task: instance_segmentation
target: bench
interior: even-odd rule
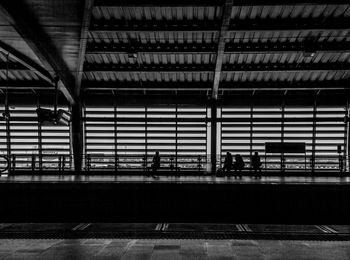
[[[170,172],[176,171],[174,172],[179,172],[181,168],[177,166],[164,166],[159,168],[158,167],[157,171],[168,170],[170,170]],[[147,166],[146,168],[145,166],[145,169],[147,172],[152,171],[152,167],[151,166]]]

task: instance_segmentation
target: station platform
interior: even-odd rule
[[[330,241],[350,241],[350,225],[281,225],[251,224],[217,223],[0,223],[0,239],[104,239],[202,239],[213,240],[240,239],[244,240],[253,239],[276,240],[307,240]]]
[[[35,175],[27,176],[9,176],[0,178],[0,222],[134,222],[205,223],[233,223],[290,224],[314,224],[350,225],[350,177],[262,177],[257,179],[253,177],[245,176],[238,178],[203,176],[183,176],[179,177],[171,176],[148,177],[142,176],[101,176],[68,175],[56,176]]]
[[[0,183],[59,183],[110,183],[133,183],[137,184],[144,183],[171,183],[184,184],[188,183],[199,184],[274,184],[272,185],[281,184],[288,184],[319,185],[317,184],[326,185],[350,185],[350,176],[341,176],[343,177],[335,176],[332,177],[328,176],[263,176],[259,177],[251,176],[234,177],[234,176],[229,177],[205,176],[166,176],[124,175],[117,175],[113,176],[109,175],[75,175],[71,174],[57,175],[47,175],[43,174],[39,175],[31,175],[28,174],[24,175],[4,175],[0,176]]]
[[[149,259],[153,260],[166,259],[205,259],[209,260],[220,259],[244,259],[248,260],[263,259],[314,259],[325,260],[334,259],[338,260],[349,259],[350,241],[284,240],[273,241],[269,240],[249,239],[244,240],[234,239],[216,240],[194,239],[138,239],[130,238],[128,239],[0,239],[0,259],[53,259],[57,260],[76,259]]]

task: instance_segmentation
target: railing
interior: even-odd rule
[[[348,157],[342,156],[317,156],[314,158],[309,155],[261,155],[262,172],[308,172],[312,174],[314,172],[336,172],[341,173],[349,171]],[[31,171],[57,171],[61,172],[73,170],[73,160],[72,156],[64,154],[55,154],[45,155],[18,154],[8,157],[0,154],[0,172]],[[106,171],[115,172],[146,171],[151,167],[153,155],[120,155],[90,154],[83,157],[83,171]],[[172,155],[161,155],[161,171],[178,172],[191,172],[210,173],[211,167],[210,155],[180,155],[176,156]],[[250,157],[242,155],[245,165],[244,171],[251,171]],[[223,166],[224,156],[217,159],[217,170]]]
[[[290,155],[286,154],[282,155],[281,154],[277,155],[260,155],[262,165],[261,168],[264,171],[275,171],[286,172],[290,171],[319,172],[347,172],[349,169],[348,161],[348,157],[340,155],[332,155],[322,156],[320,155],[313,157],[310,155]],[[251,162],[249,156],[242,156],[245,163],[245,169],[251,169]],[[224,157],[221,157],[221,165],[219,159],[218,163],[218,167],[222,166],[224,161]]]
[[[70,155],[62,154],[46,154],[42,155],[34,154],[14,154],[9,157],[4,155],[0,155],[0,172],[10,171],[10,172],[31,170],[32,171],[67,171],[72,169],[73,163],[72,157]]]
[[[107,170],[124,171],[141,170],[146,171],[152,165],[153,155],[144,156],[146,155],[117,155],[119,156],[112,155],[90,154],[85,156],[85,171],[100,170]],[[207,171],[208,167],[208,163],[207,156],[197,155],[190,156],[188,155],[184,156],[178,155],[179,156],[169,155],[161,155],[161,170],[180,171]]]

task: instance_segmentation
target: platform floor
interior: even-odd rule
[[[136,259],[163,259],[167,260],[182,259],[204,259],[208,260],[221,259],[317,259],[350,259],[350,241],[333,239],[290,239],[261,239],[250,237],[244,239],[186,238],[169,239],[139,238],[109,238],[103,237],[97,238],[92,236],[96,232],[114,233],[118,234],[122,231],[131,231],[135,234],[145,231],[150,231],[158,233],[175,232],[187,233],[192,232],[199,234],[204,232],[220,234],[224,232],[247,233],[270,233],[327,235],[332,233],[337,234],[350,234],[350,226],[322,225],[279,225],[223,224],[209,223],[205,224],[187,223],[0,223],[0,235],[5,233],[22,234],[21,238],[0,238],[0,259]],[[85,232],[86,238],[59,238],[53,234],[59,231],[66,233],[70,232],[83,234]],[[27,234],[46,234],[46,237],[31,239]]]
[[[35,238],[39,239],[43,238],[52,239],[62,238],[69,239],[85,239],[89,238],[112,239],[116,238],[153,239],[205,239],[209,240],[242,239],[290,240],[350,241],[350,225],[292,225],[270,224],[244,224],[222,223],[0,223],[0,239],[9,238],[16,239],[23,238],[30,239]]]
[[[66,182],[76,182],[81,183],[86,182],[109,183],[194,183],[217,184],[311,184],[350,185],[350,177],[324,177],[318,176],[312,177],[304,176],[306,177],[290,176],[281,177],[273,176],[263,176],[259,178],[248,176],[243,176],[242,178],[234,177],[199,176],[158,176],[150,177],[142,175],[136,176],[121,175],[115,176],[91,175],[79,175],[81,176],[73,175],[14,175],[16,176],[1,175],[0,179],[0,183],[11,182],[41,182],[45,183]]]
[[[157,240],[123,239],[76,239],[72,240],[52,239],[44,239],[42,240],[0,240],[0,259],[60,259],[64,260],[69,259],[133,259],[137,260],[144,259],[149,259],[153,260],[158,259],[172,260],[181,259],[204,259],[208,260],[221,259],[243,259],[247,260],[266,259],[296,259],[300,260],[305,259],[337,260],[350,259],[350,242],[344,241],[280,241],[258,240],[212,240],[208,241],[204,240]]]

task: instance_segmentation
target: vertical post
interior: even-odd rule
[[[7,154],[7,158],[9,158],[10,160],[11,152],[11,146],[10,127],[10,120],[9,103],[8,91],[8,87],[6,87],[5,98],[4,110],[5,108],[4,116],[6,120],[6,142]],[[6,58],[7,58],[6,65],[6,85],[8,85],[9,77],[8,72],[9,74],[9,53],[7,53]]]
[[[211,100],[211,168],[212,174],[216,174],[216,169],[217,151],[217,101],[215,100]]]
[[[175,120],[175,128],[176,126],[175,133],[175,170],[178,169],[178,99],[176,103]]]
[[[220,147],[218,156],[219,158],[218,157],[220,164],[221,167],[222,160],[222,156],[223,138],[222,123],[222,119],[220,122],[219,133],[220,131],[220,141],[219,143]],[[222,107],[223,106],[220,106],[220,110],[218,111],[220,111],[219,116],[221,118],[223,118]]]
[[[7,117],[6,120],[6,144],[7,158],[11,159],[10,158],[11,154],[11,145],[10,128],[10,118],[9,105],[7,100],[8,98],[6,95],[5,104],[5,113]],[[13,169],[14,171],[14,166]]]
[[[148,165],[148,117],[147,104],[145,104],[145,169],[147,169]]]
[[[347,103],[347,108],[346,106],[347,111],[346,115],[346,129],[347,127],[346,136],[346,146],[344,150],[346,151],[345,156],[345,161],[347,161],[348,170],[350,175],[350,121],[349,123],[350,115],[350,109],[349,100]],[[346,166],[344,167],[346,168]],[[344,170],[346,171],[346,169]]]
[[[281,143],[284,143],[285,135],[285,102],[285,96],[284,94],[283,98],[281,110]],[[284,172],[286,168],[286,162],[285,155],[283,152],[281,155],[281,171]]]
[[[250,106],[250,119],[249,117],[250,123],[250,135],[249,148],[250,160],[251,160],[253,153],[253,95],[252,98]]]
[[[40,172],[42,170],[43,162],[42,144],[42,126],[40,122],[38,120],[38,158],[39,168]],[[37,108],[40,108],[40,98],[41,97],[37,96]]]
[[[117,142],[118,138],[117,130],[117,106],[115,93],[113,91],[114,101],[113,103],[114,107],[114,154],[114,161],[115,173],[117,173],[118,169],[118,146]]]
[[[80,173],[82,169],[82,165],[83,143],[83,133],[82,112],[82,107],[81,102],[82,101],[78,100],[77,101],[73,106],[72,104],[72,124],[71,126],[72,138],[74,165],[74,169],[76,173]]]
[[[312,143],[311,154],[311,172],[314,173],[315,169],[315,155],[316,137],[316,123],[317,105],[316,94],[314,98],[313,112],[312,123],[313,121],[312,130]]]

